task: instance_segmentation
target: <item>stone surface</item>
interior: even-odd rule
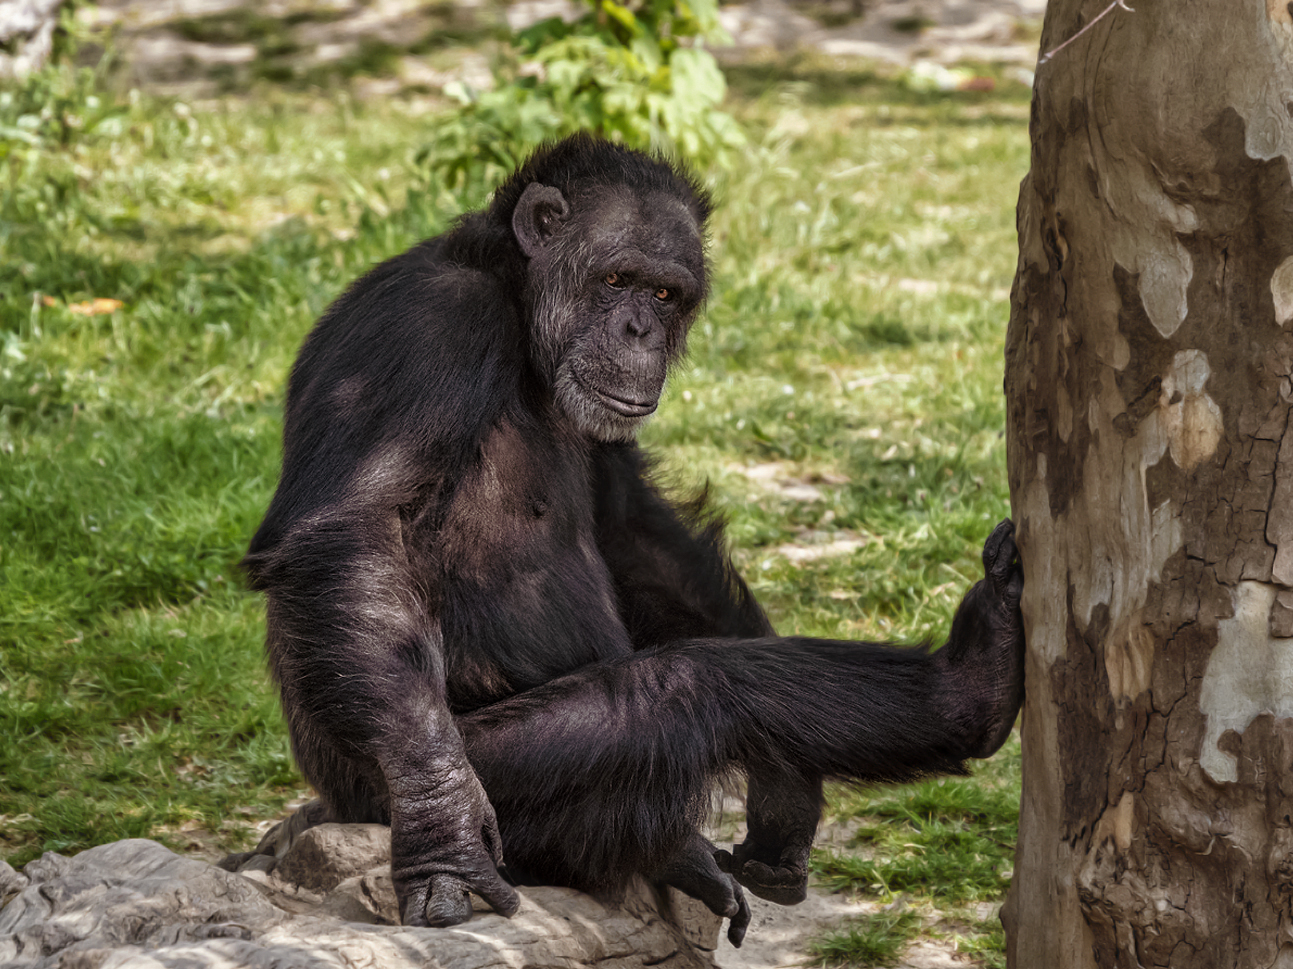
[[[57,24],[61,0],[0,0],[0,79],[21,78],[42,65],[51,53],[54,33]]]
[[[485,55],[470,42],[445,41],[453,36],[482,37],[501,26],[516,31],[548,16],[572,19],[588,9],[581,0],[516,0],[510,3],[461,0],[436,5],[417,0],[102,0],[77,8],[76,17],[88,32],[109,31],[124,81],[152,91],[201,98],[240,88],[258,77],[303,80],[335,70],[340,77],[359,71],[355,91],[362,96],[390,96],[402,92],[439,91],[452,81],[480,91],[494,84]],[[1034,65],[1038,52],[1031,28],[1045,12],[1043,0],[745,0],[720,7],[720,20],[732,44],[709,46],[726,63],[738,62],[766,51],[815,51],[835,57],[872,59],[902,67],[979,61]],[[387,49],[394,60],[363,66],[365,50]],[[0,0],[0,25],[6,5],[56,5],[59,0]]]
[[[149,840],[126,840],[96,847],[70,858],[48,853],[19,872],[0,866],[0,965],[10,969],[290,969],[297,967],[409,967],[541,969],[545,967],[635,969],[664,964],[672,969],[710,969],[720,921],[692,900],[675,895],[661,901],[644,885],[634,885],[620,905],[606,904],[573,890],[549,887],[521,888],[521,911],[507,920],[479,905],[470,922],[450,929],[410,928],[396,925],[397,909],[389,871],[389,831],[381,826],[324,824],[304,832],[269,872],[253,867],[239,874],[176,854]]]
[[[1032,66],[1038,54],[1036,43],[1021,39],[1019,25],[1039,21],[1045,11],[1045,0],[865,0],[826,0],[814,5],[792,3],[787,0],[750,0],[720,6],[720,21],[732,38],[732,46],[714,50],[725,62],[734,62],[761,48],[783,51],[816,50],[831,56],[863,58],[904,66],[924,61],[948,64],[969,61],[1013,63]],[[836,15],[824,21],[808,16],[808,12],[827,10]]]

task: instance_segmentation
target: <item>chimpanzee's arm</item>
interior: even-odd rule
[[[506,915],[517,908],[517,897],[494,870],[502,852],[493,810],[464,753],[462,740],[446,703],[445,672],[434,573],[407,531],[436,512],[475,447],[473,435],[503,403],[490,391],[500,383],[510,306],[481,275],[446,271],[421,247],[383,265],[355,284],[320,320],[301,351],[290,383],[285,421],[283,470],[278,490],[244,562],[253,586],[268,596],[268,648],[301,770],[343,820],[391,820],[395,884],[405,924],[453,924],[471,916],[466,890],[475,891]]]
[[[597,542],[617,587],[622,618],[636,648],[640,649],[688,638],[709,637],[757,638],[775,634],[772,626],[740,576],[733,569],[724,544],[720,519],[706,510],[701,500],[679,507],[668,502],[650,482],[648,460],[636,444],[605,445],[596,454]]]
[[[334,512],[310,518],[286,534],[272,552],[255,563],[256,585],[268,592],[268,647],[302,770],[342,820],[389,820],[392,827],[392,871],[405,925],[452,925],[471,916],[466,890],[475,891],[504,915],[516,910],[517,898],[495,871],[503,856],[494,811],[465,757],[462,741],[445,701],[443,658],[438,621],[425,610],[400,545],[399,518],[391,509],[342,503]]]

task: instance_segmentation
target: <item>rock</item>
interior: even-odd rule
[[[61,0],[0,0],[0,79],[20,79],[41,67],[52,51],[54,31],[57,25]]]
[[[298,888],[322,893],[333,889],[346,880],[389,865],[390,853],[390,828],[374,824],[348,824],[328,823],[307,829],[299,834],[289,850],[273,869],[275,877],[286,884],[295,884]]]
[[[511,920],[499,917],[479,902],[470,922],[450,929],[410,928],[395,924],[397,908],[389,871],[389,830],[380,826],[325,823],[302,832],[268,873],[260,862],[238,873],[180,856],[149,840],[126,840],[93,848],[70,858],[48,853],[26,866],[22,875],[0,865],[0,964],[9,969],[282,969],[365,966],[456,969],[570,969],[597,964],[600,969],[642,969],[664,963],[672,969],[712,969],[720,922],[697,902],[674,893],[662,899],[643,883],[633,885],[620,905],[612,905],[567,888],[521,887],[521,909]]]
[[[28,878],[14,870],[7,862],[0,860],[0,908],[13,896],[27,886]]]

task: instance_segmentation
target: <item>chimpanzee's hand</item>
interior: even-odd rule
[[[515,891],[498,875],[497,866],[502,863],[502,843],[494,811],[474,772],[462,756],[434,770],[413,771],[398,777],[387,777],[391,788],[392,874],[403,925],[446,927],[464,922],[473,914],[469,891],[479,895],[501,915],[512,916],[520,905]]]
[[[1009,736],[1024,696],[1024,629],[1020,606],[1024,579],[1010,520],[1000,522],[985,543],[983,554],[985,577],[969,591],[958,608],[947,645],[933,656],[942,671],[942,692],[951,719],[965,730],[967,741],[964,757],[984,758],[995,752]]]
[[[807,897],[808,858],[822,809],[822,786],[820,778],[809,779],[787,771],[765,769],[750,773],[746,802],[747,836],[743,843],[735,846],[732,852],[716,852],[718,867],[731,874],[755,895],[781,905],[795,905]]]
[[[751,913],[740,886],[730,874],[725,874],[716,861],[717,852],[714,846],[699,834],[695,832],[685,845],[660,869],[651,876],[653,881],[673,887],[702,902],[715,914],[730,920],[728,937],[733,946],[740,947],[751,920]]]

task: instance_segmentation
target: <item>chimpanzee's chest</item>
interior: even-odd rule
[[[504,423],[483,443],[478,461],[459,484],[441,525],[439,547],[444,599],[440,615],[451,705],[464,710],[527,689],[592,662],[632,651],[622,622],[609,571],[595,540],[592,491],[587,467],[580,449],[543,437],[531,437]]]

